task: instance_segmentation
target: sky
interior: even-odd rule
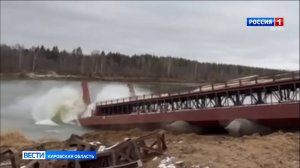
[[[196,1],[95,1],[84,2],[80,1],[21,1],[17,2],[1,1],[1,44],[15,45],[20,44],[27,47],[44,45],[51,48],[55,46],[70,51],[79,46],[87,54],[94,50],[109,52],[117,52],[128,55],[141,54],[153,54],[159,56],[168,56],[185,58],[202,62],[211,62],[290,70],[299,70],[299,1]],[[284,17],[284,27],[246,27],[246,17]]]

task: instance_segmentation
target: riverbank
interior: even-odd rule
[[[166,132],[166,141],[168,148],[164,155],[157,158],[146,163],[146,168],[152,168],[157,166],[161,160],[167,157],[174,157],[176,160],[183,161],[186,167],[204,167],[208,164],[210,168],[252,168],[256,167],[271,168],[280,168],[284,167],[295,168],[299,168],[299,132],[279,132],[281,131],[263,136],[257,135],[237,137],[231,137],[227,135],[209,135],[187,134],[174,134],[170,132]],[[14,147],[19,149],[28,146],[41,143],[45,145],[46,149],[62,149],[62,141],[50,140],[33,141],[26,139],[20,132],[1,135],[1,148]],[[104,144],[113,144],[121,141],[125,138],[132,138],[147,134],[148,133],[137,129],[132,130],[124,131],[100,131],[87,133],[83,135],[83,138],[88,141],[99,141]]]
[[[131,77],[111,76],[103,76],[83,75],[74,75],[68,74],[70,75],[64,75],[58,74],[54,72],[50,72],[46,74],[26,73],[0,73],[0,79],[3,80],[14,80],[19,79],[40,80],[64,80],[77,81],[81,80],[92,81],[97,81],[99,80],[104,81],[108,81],[129,82],[152,82],[173,83],[178,83],[183,84],[181,83],[195,84],[195,85],[200,83],[198,82],[192,81],[182,80],[167,78],[159,78],[139,77]]]

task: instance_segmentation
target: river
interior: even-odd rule
[[[42,139],[65,139],[74,133],[79,135],[91,130],[72,124],[64,124],[75,119],[81,113],[86,110],[86,108],[81,99],[81,92],[80,81],[41,80],[1,80],[0,86],[1,100],[1,133],[15,131],[19,131],[25,135],[29,139],[35,140]],[[129,97],[130,93],[126,82],[91,81],[89,85],[91,96],[93,102],[118,98]],[[182,84],[160,83],[133,83],[134,88],[137,95],[181,90],[187,87],[195,86],[195,84]],[[53,119],[58,113],[61,117],[62,123],[54,122]]]

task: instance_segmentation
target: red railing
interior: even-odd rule
[[[299,72],[300,71],[293,71],[295,72],[291,72],[279,74],[271,76],[262,76],[260,77],[256,75],[230,80],[224,83],[219,83],[203,84],[197,89],[195,89],[191,91],[187,91],[175,93],[168,93],[154,94],[144,95],[132,97],[123,98],[97,102],[96,105],[104,105],[121,103],[139,100],[143,100],[148,99],[165,97],[178,95],[182,95],[192,93],[207,91],[211,91],[228,88],[238,87],[252,85],[268,83],[272,83],[272,82],[288,80],[293,79],[300,79]]]

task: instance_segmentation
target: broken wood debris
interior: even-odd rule
[[[7,167],[16,168],[70,168],[132,168],[143,167],[143,162],[148,160],[155,156],[162,155],[167,148],[165,141],[165,135],[164,131],[157,131],[147,135],[132,139],[127,138],[123,141],[110,146],[106,146],[102,144],[98,141],[94,142],[87,142],[80,136],[72,134],[68,140],[64,141],[64,146],[63,150],[91,151],[97,151],[97,160],[76,160],[64,161],[32,160],[28,162],[24,162],[21,155],[22,151],[17,151],[14,149],[8,149],[0,153],[1,158],[0,163],[0,168],[9,168]],[[37,150],[41,149],[46,150],[43,145],[39,147],[34,147],[33,149]]]

